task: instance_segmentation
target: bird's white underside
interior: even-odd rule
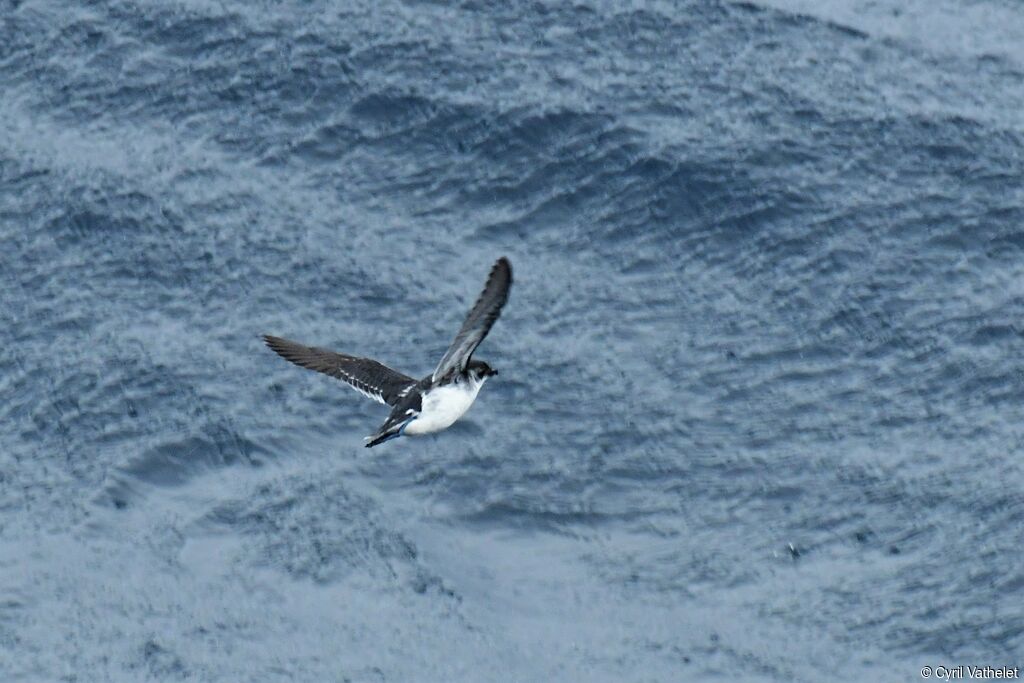
[[[423,395],[420,414],[403,430],[406,435],[426,434],[442,430],[450,426],[466,413],[475,400],[486,378],[477,381],[467,379],[458,383],[435,388]]]

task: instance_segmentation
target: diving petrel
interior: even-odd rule
[[[366,446],[371,447],[404,434],[413,435],[432,433],[449,427],[469,409],[485,381],[498,372],[482,361],[471,359],[472,354],[487,335],[508,299],[512,278],[510,262],[502,256],[493,266],[483,290],[448,349],[432,374],[418,381],[371,359],[347,355],[320,348],[308,347],[286,339],[264,334],[263,339],[270,348],[288,361],[342,380],[364,395],[392,407],[392,412],[375,434],[366,438]]]

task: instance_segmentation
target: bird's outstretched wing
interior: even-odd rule
[[[320,372],[342,380],[364,395],[387,405],[395,405],[417,381],[372,359],[351,356],[319,348],[310,347],[285,339],[264,334],[263,338],[268,347],[287,360],[302,367]]]
[[[434,382],[454,371],[464,371],[474,351],[487,335],[508,299],[512,278],[511,264],[503,256],[492,267],[486,285],[464,322],[458,333],[433,373],[432,378]]]

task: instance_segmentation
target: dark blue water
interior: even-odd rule
[[[624,3],[204,2],[3,0],[0,9],[0,672],[2,681],[914,681],[922,665],[1024,665],[1024,7],[1010,0]],[[290,366],[261,346],[261,332],[375,357],[418,378],[433,369],[498,255],[510,257],[517,277],[508,307],[477,355],[499,370],[465,420],[436,436],[361,447],[387,412],[333,380]]]

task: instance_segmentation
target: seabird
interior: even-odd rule
[[[472,354],[488,334],[508,299],[512,279],[511,264],[503,256],[493,266],[483,290],[451,344],[433,372],[418,381],[374,360],[303,345],[283,338],[263,335],[264,343],[283,358],[302,367],[320,372],[342,380],[364,395],[393,408],[389,416],[375,434],[365,438],[367,448],[400,436],[427,434],[445,429],[459,419],[472,405],[485,381],[498,373],[485,362],[471,359]]]

